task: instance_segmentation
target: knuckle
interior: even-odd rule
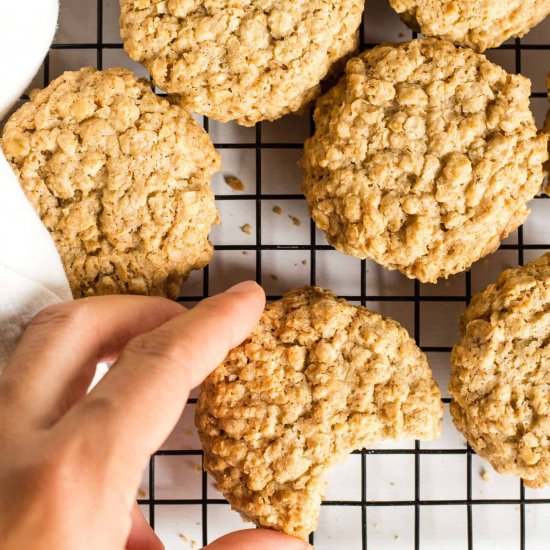
[[[98,443],[106,438],[110,432],[111,425],[119,413],[116,402],[111,398],[89,396],[78,405],[81,409],[80,419],[84,419],[79,430],[54,429],[44,446],[42,451],[37,457],[37,461],[34,465],[34,474],[54,485],[64,484],[70,476],[82,470],[84,463],[94,462],[93,457],[97,455]]]
[[[60,328],[71,329],[80,327],[86,318],[88,311],[87,303],[83,300],[78,300],[73,302],[50,305],[38,313],[31,322],[30,326],[35,327],[46,326],[50,328]]]
[[[238,301],[233,296],[221,295],[223,296],[218,295],[207,299],[201,304],[210,311],[221,317],[234,317],[236,313],[238,305]]]
[[[79,415],[83,423],[82,428],[78,434],[74,434],[73,439],[74,450],[76,455],[80,456],[83,461],[97,452],[97,442],[111,440],[117,432],[119,419],[123,417],[123,402],[110,395],[94,395],[93,392],[79,405],[80,408]]]
[[[116,418],[120,404],[112,398],[107,396],[100,396],[92,394],[87,397],[80,405],[83,410],[83,416],[90,422],[88,424],[102,426],[101,422],[112,418]]]
[[[40,455],[35,462],[31,464],[27,476],[43,484],[53,491],[61,489],[65,484],[69,474],[78,464],[78,460],[75,454],[74,444],[69,440],[62,440],[53,445],[48,445],[44,446]]]
[[[237,320],[238,316],[238,304],[236,300],[220,299],[216,296],[203,302],[205,309],[209,313],[208,317],[216,326],[216,333],[218,341],[228,345],[229,343],[234,341],[234,336],[237,322],[229,322],[219,323],[218,319],[231,320]]]
[[[185,335],[177,337],[165,331],[161,330],[138,336],[131,340],[126,347],[126,352],[149,358],[156,362],[167,363],[180,363],[188,348],[187,339]]]

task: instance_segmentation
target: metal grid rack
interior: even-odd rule
[[[323,508],[342,507],[360,510],[355,516],[360,522],[360,533],[353,543],[321,541],[315,533],[310,540],[324,548],[341,547],[347,550],[379,549],[383,547],[421,549],[446,548],[531,550],[550,547],[550,521],[544,531],[541,516],[532,525],[536,526],[538,538],[530,543],[526,506],[550,504],[550,493],[530,497],[520,481],[518,493],[514,498],[477,498],[473,487],[475,474],[473,463],[475,455],[469,446],[454,448],[440,448],[424,446],[417,441],[409,448],[374,448],[357,452],[360,469],[360,495],[353,499],[330,499],[323,503]],[[255,278],[260,283],[266,283],[266,270],[261,257],[273,251],[300,251],[309,265],[301,284],[319,284],[319,253],[332,250],[308,218],[309,242],[300,244],[265,243],[266,214],[261,205],[267,201],[305,201],[299,190],[299,182],[295,182],[296,193],[267,193],[263,187],[262,156],[269,150],[278,152],[301,149],[302,143],[263,139],[264,124],[259,124],[246,135],[254,138],[236,142],[228,139],[216,140],[215,147],[222,152],[229,150],[247,150],[255,167],[254,185],[243,193],[220,192],[215,195],[219,206],[232,201],[247,201],[249,215],[254,218],[255,244],[216,244],[216,253],[253,255]],[[431,342],[426,346],[422,337],[423,309],[424,304],[443,310],[451,303],[460,308],[466,305],[475,289],[472,272],[466,273],[460,281],[461,290],[427,292],[418,281],[411,283],[411,292],[370,292],[368,283],[373,272],[366,261],[353,260],[360,273],[359,291],[344,296],[347,300],[363,304],[407,304],[413,314],[409,328],[425,352],[438,356],[444,362],[451,348],[447,342]],[[214,505],[227,505],[225,500],[209,493],[207,473],[201,472],[200,493],[189,498],[164,498],[156,494],[157,463],[164,457],[195,457],[197,461],[203,452],[196,448],[172,448],[159,451],[152,457],[139,503],[148,513],[150,524],[155,527],[159,509],[166,506],[200,507],[199,545],[212,542],[211,527],[214,521],[208,509]],[[400,455],[409,457],[413,462],[414,473],[412,490],[408,498],[388,500],[368,497],[368,460],[377,456],[386,457]],[[465,490],[463,498],[425,498],[422,493],[423,479],[421,464],[423,457],[451,457],[456,455],[466,458],[466,466],[461,477]],[[96,0],[94,8],[97,28],[95,39],[84,42],[63,41],[63,35],[54,44],[43,65],[43,84],[47,86],[51,75],[51,56],[67,50],[83,50],[94,55],[97,69],[106,66],[105,53],[123,49],[121,43],[105,41],[105,24],[116,25],[116,21],[111,21],[117,0]],[[476,537],[475,516],[481,506],[512,506],[518,526],[514,536],[503,545],[488,538],[478,541]],[[372,509],[385,507],[411,511],[409,526],[414,530],[409,539],[398,544],[397,536],[387,535],[385,544],[373,534],[375,527],[367,519]],[[452,530],[438,534],[423,530],[423,510],[431,507],[452,507],[467,516],[460,526],[466,530],[459,542]],[[499,250],[507,252],[508,263],[513,263],[510,253],[520,265],[534,254],[539,255],[550,248],[550,231],[537,242],[524,239],[524,228],[520,228],[516,238],[506,241]],[[521,72],[524,52],[550,52],[550,37],[541,43],[526,42],[518,39],[505,44],[497,51],[513,57],[513,66],[507,69]],[[195,302],[215,291],[212,287],[212,274],[207,266],[194,281],[195,292],[180,297],[181,302]],[[370,0],[367,4],[367,19],[361,27],[362,49],[374,46],[366,32],[371,15],[379,8],[388,12],[381,1]],[[544,196],[535,200],[538,225],[550,210],[550,205]],[[534,89],[533,98],[539,101],[539,110],[543,111],[546,94],[543,89]],[[62,14],[77,8],[74,0],[62,0]],[[399,35],[400,40],[407,40],[412,34],[403,28]],[[310,133],[313,129],[311,115],[305,123]],[[269,293],[268,299],[279,299],[278,293]],[[451,324],[459,324],[454,315],[447,320]],[[204,128],[209,131],[211,123],[204,118]],[[92,0],[88,0],[86,12],[90,13]],[[189,405],[196,404],[196,398],[190,398]],[[502,527],[494,525],[495,532]]]

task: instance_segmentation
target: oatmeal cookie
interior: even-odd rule
[[[146,81],[138,80],[131,72],[119,68],[102,71],[86,68],[76,72],[66,72],[43,90],[32,92],[30,101],[13,114],[4,128],[1,145],[21,183],[23,190],[54,239],[75,297],[99,294],[124,293],[164,295],[175,298],[188,273],[207,264],[212,256],[212,246],[208,239],[209,229],[218,217],[209,183],[211,175],[219,169],[220,159],[204,130],[182,109],[156,96]]]
[[[300,110],[320,93],[320,83],[330,72],[332,66],[357,48],[359,27],[365,0],[207,0],[121,0],[121,33],[126,51],[131,58],[143,64],[150,72],[156,85],[167,92],[180,95],[182,107],[221,121],[234,120],[248,126],[262,120],[274,120],[288,113]]]
[[[404,22],[412,28],[427,36],[435,36],[449,40],[459,45],[469,46],[475,50],[481,52],[488,48],[497,47],[510,38],[521,37],[545,18],[550,12],[550,0],[390,0],[390,4],[400,15]]]
[[[478,454],[488,460],[499,473],[520,476],[528,487],[537,488],[550,484],[550,252],[525,266],[505,271],[496,282],[474,297],[462,319],[462,339],[454,348],[452,354],[452,375],[449,389],[452,399],[450,408],[455,424]]]
[[[433,439],[439,435],[442,415],[440,395],[425,356],[399,323],[337,298],[330,292],[313,286],[288,292],[281,300],[268,304],[258,326],[243,344],[231,351],[223,363],[205,381],[198,401],[196,421],[205,452],[205,466],[235,510],[258,525],[304,538],[315,528],[326,483],[326,471],[331,465],[343,461],[350,452],[387,439]]]
[[[530,81],[523,76],[511,74],[470,49],[457,48],[449,42],[436,39],[427,39],[380,46],[348,61],[345,75],[333,89],[318,100],[315,112],[316,134],[306,142],[302,163],[306,173],[303,186],[315,224],[325,232],[330,243],[340,251],[361,258],[370,258],[390,269],[398,269],[408,277],[429,283],[465,270],[480,258],[496,250],[501,240],[522,223],[530,212],[525,204],[541,191],[544,162],[548,156],[546,135],[538,135],[529,107]]]
[[[544,126],[543,130],[550,139],[550,109],[546,115]],[[546,164],[546,174],[548,178],[546,190],[546,194],[550,196],[550,177],[548,177],[550,174],[550,160]],[[547,76],[546,83],[548,91],[548,98],[550,102],[550,72]],[[549,152],[550,150],[550,141],[549,143]]]

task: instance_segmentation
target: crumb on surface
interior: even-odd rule
[[[483,466],[480,470],[479,474],[481,479],[486,482],[490,482],[491,480],[489,473]]]
[[[192,467],[193,471],[200,473],[202,473],[203,470],[201,465],[196,463],[194,463]]]
[[[241,231],[246,234],[248,235],[252,234],[252,228],[251,224],[248,223],[241,226]]]
[[[244,250],[243,252],[242,250],[242,255],[246,256],[249,255],[248,251]]]
[[[189,538],[184,534],[180,533],[179,536],[180,539],[184,542],[189,542]]]
[[[230,175],[225,175],[224,178],[225,183],[233,190],[237,192],[241,192],[244,191],[245,187],[244,183],[238,178],[234,176]]]
[[[282,214],[282,208],[280,206],[276,205],[275,205],[272,210],[275,214],[280,215]]]
[[[146,496],[146,494],[144,490],[140,488],[138,490],[138,498],[145,498]]]
[[[195,540],[191,540],[191,547],[193,550],[197,548],[198,548],[198,542]]]
[[[272,280],[277,281],[278,279],[277,275],[273,274],[271,274],[269,275]]]
[[[289,215],[289,220],[290,218],[294,226],[299,226],[301,225],[301,221],[298,217],[291,215]]]
[[[301,263],[303,264],[301,265],[305,265],[303,266],[307,265],[307,260],[303,259]]]

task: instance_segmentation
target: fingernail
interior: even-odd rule
[[[226,293],[243,293],[250,292],[258,288],[259,285],[255,282],[250,280],[251,281],[245,281],[237,284],[226,290]]]

